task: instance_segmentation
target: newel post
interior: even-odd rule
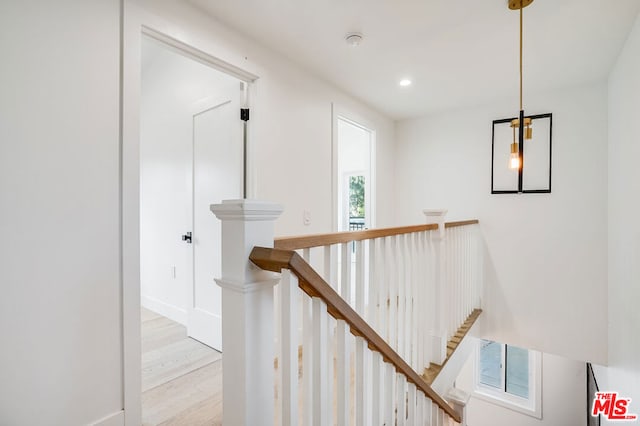
[[[470,395],[460,389],[456,388],[452,388],[448,393],[446,397],[448,401],[452,406],[455,412],[459,415],[461,419],[460,426],[467,426],[467,412],[466,407],[470,398]]]
[[[444,209],[427,209],[422,211],[426,215],[428,223],[436,223],[438,226],[438,232],[434,246],[436,259],[435,266],[435,286],[433,310],[434,316],[432,335],[432,346],[433,350],[432,357],[434,363],[442,365],[446,358],[447,354],[447,323],[446,318],[447,312],[452,308],[448,305],[446,276],[445,271],[445,256],[446,252],[444,248],[445,240],[445,217],[448,210]]]
[[[276,204],[252,200],[230,200],[211,206],[211,210],[222,223],[222,277],[215,280],[222,289],[223,397],[223,424],[230,426],[272,425],[274,416],[274,341],[273,286],[279,282],[279,275],[261,270],[250,263],[249,255],[254,246],[273,247],[275,221],[282,212],[282,207]]]

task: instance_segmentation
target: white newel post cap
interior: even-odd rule
[[[274,273],[262,270],[249,262],[249,256],[254,246],[273,247],[275,220],[281,215],[283,208],[280,204],[257,200],[239,199],[241,200],[225,200],[220,204],[211,205],[210,209],[222,223],[222,265],[221,278],[216,280],[220,286],[242,292],[252,291],[258,283],[274,280]]]
[[[423,212],[427,218],[428,223],[434,223],[438,224],[440,238],[444,238],[445,232],[445,217],[448,211],[447,209],[424,209]]]

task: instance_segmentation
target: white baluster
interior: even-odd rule
[[[379,334],[388,342],[390,342],[389,337],[388,328],[389,308],[388,304],[389,292],[389,275],[387,263],[387,238],[381,238],[378,245],[379,249],[378,266],[376,270],[379,282],[378,291],[378,322]]]
[[[433,426],[433,419],[432,415],[433,405],[431,399],[425,396],[424,407],[424,414],[425,424],[429,426]]]
[[[416,407],[417,409],[416,394],[417,392],[416,385],[412,383],[408,383],[407,388],[407,424],[412,426],[417,424],[417,418]]]
[[[438,413],[440,409],[436,403],[432,401],[431,404],[431,426],[441,426],[439,422],[439,413]]]
[[[336,283],[333,276],[334,275],[333,270],[335,269],[335,265],[332,258],[332,246],[322,246],[323,252],[323,268],[324,272],[323,277],[335,290]]]
[[[407,358],[406,348],[405,346],[407,339],[406,317],[407,311],[406,305],[407,299],[407,288],[405,278],[406,276],[404,264],[404,235],[399,235],[395,237],[394,251],[396,254],[396,278],[398,285],[398,306],[397,310],[398,320],[398,327],[397,331],[398,335],[398,344],[396,351],[403,359]]]
[[[327,365],[327,307],[323,300],[314,297],[312,299],[313,321],[313,380],[314,384],[313,395],[313,426],[322,426],[329,425],[330,421],[330,415],[327,397],[328,388]]]
[[[369,259],[368,263],[369,271],[368,296],[367,305],[367,314],[366,319],[377,333],[380,335],[378,306],[379,280],[377,276],[378,271],[376,254],[377,256],[377,239],[371,239],[369,242]]]
[[[328,380],[327,393],[327,399],[329,407],[328,419],[332,426],[334,423],[334,389],[335,381],[334,368],[336,340],[336,334],[337,322],[331,315],[327,315],[327,352],[326,356],[327,360],[327,376]]]
[[[372,354],[372,375],[371,388],[372,392],[371,403],[372,410],[371,423],[373,425],[382,425],[384,417],[384,406],[383,402],[384,384],[384,364],[382,356],[379,352],[375,351]]]
[[[340,294],[345,301],[351,305],[351,258],[350,243],[341,244],[341,271],[340,290]]]
[[[356,259],[356,268],[355,272],[356,286],[356,291],[355,310],[361,317],[365,318],[365,254],[363,241],[355,241]]]
[[[397,379],[396,402],[397,409],[396,426],[407,426],[406,417],[406,380],[405,376],[401,374],[397,374]]]
[[[396,378],[396,374],[393,365],[389,363],[385,363],[384,366],[385,370],[384,395],[384,425],[395,425],[395,417],[396,413],[395,408],[395,398]]]
[[[415,425],[421,426],[425,425],[424,411],[424,407],[425,395],[418,389],[416,396],[416,410]]]
[[[313,368],[313,329],[312,325],[313,321],[312,312],[312,299],[303,294],[302,300],[303,330],[303,404],[304,410],[303,425],[311,425],[313,420],[313,391],[314,387]]]
[[[369,385],[371,384],[367,380],[367,373],[369,365],[369,361],[367,343],[362,337],[356,337],[355,342],[356,346],[355,355],[355,405],[356,425],[361,426],[368,426],[370,423],[370,418],[371,406],[367,404],[370,400],[366,397],[370,392]]]
[[[279,394],[281,411],[281,424],[285,426],[298,424],[298,328],[299,324],[298,315],[299,310],[298,303],[300,295],[298,284],[298,278],[285,268],[282,272],[280,287],[280,299],[282,307],[280,341],[280,355],[278,364],[280,388]]]
[[[338,320],[336,327],[336,391],[337,413],[337,426],[349,425],[350,374],[349,337],[350,339],[348,325],[342,320]]]
[[[388,327],[388,342],[392,348],[396,351],[398,350],[397,330],[398,330],[397,314],[398,302],[398,277],[395,265],[395,245],[396,238],[392,236],[388,238],[387,244],[386,262],[388,270],[389,300],[389,316],[387,325]]]
[[[416,337],[415,343],[416,345],[416,360],[417,372],[421,374],[426,365],[424,362],[424,348],[426,337],[424,334],[425,326],[424,313],[426,306],[424,302],[425,284],[424,263],[422,232],[415,234],[415,249],[414,253],[415,273],[415,283],[416,299],[414,300]]]
[[[418,236],[415,232],[410,235],[410,257],[411,283],[411,325],[410,330],[412,334],[411,341],[411,357],[413,369],[419,373],[424,366],[421,363],[419,356],[419,346],[420,332],[423,324],[419,322],[419,311],[421,310],[420,299],[421,290],[419,286],[419,263],[417,255],[418,251]]]

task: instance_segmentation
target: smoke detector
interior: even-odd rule
[[[345,39],[346,43],[350,46],[355,47],[359,46],[362,42],[364,37],[362,33],[356,32],[351,32],[346,34]]]

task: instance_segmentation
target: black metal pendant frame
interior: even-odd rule
[[[518,186],[517,190],[494,190],[494,168],[495,146],[495,128],[496,124],[511,123],[516,117],[495,120],[493,121],[492,130],[492,150],[491,191],[492,194],[506,194],[529,193],[551,193],[551,181],[552,175],[551,171],[552,165],[552,128],[553,122],[552,117],[552,113],[541,114],[528,116],[524,116],[524,111],[521,110],[519,116],[519,149],[520,167],[518,171]],[[524,149],[524,118],[531,118],[532,122],[537,119],[549,118],[549,166],[548,189],[523,189],[523,171],[525,166]]]

